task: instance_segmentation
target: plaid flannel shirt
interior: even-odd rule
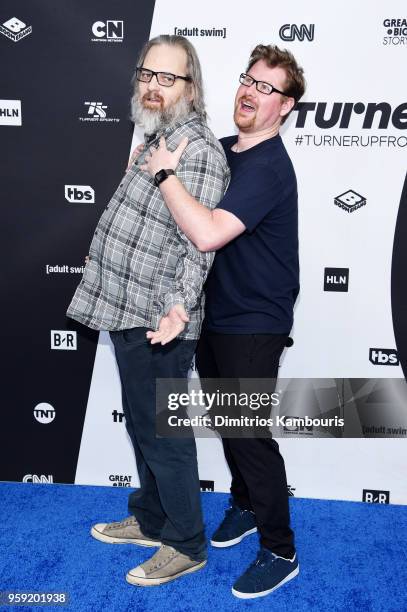
[[[67,316],[97,330],[119,330],[141,327],[157,329],[161,318],[176,304],[183,304],[190,318],[179,338],[196,339],[199,335],[203,317],[204,299],[202,288],[214,258],[214,253],[200,253],[175,224],[153,179],[138,167],[144,162],[145,151],[126,173],[98,223],[89,250],[89,259],[81,281],[68,308]],[[161,135],[165,136],[168,149],[173,151],[184,136],[188,136],[188,144],[175,173],[191,195],[210,209],[214,209],[224,195],[230,175],[223,149],[212,133],[196,114],[192,113],[185,122],[163,130],[149,145],[156,146]]]

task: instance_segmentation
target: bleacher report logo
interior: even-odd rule
[[[371,490],[363,489],[363,493],[362,500],[364,502],[373,503],[386,504],[390,504],[390,491]]]
[[[49,484],[53,483],[53,475],[40,475],[40,476],[33,474],[28,474],[23,477],[22,482],[26,483],[43,484]]]
[[[347,212],[351,213],[360,208],[366,205],[366,198],[353,190],[350,189],[345,192],[339,195],[334,198],[334,204],[338,206]]]
[[[393,349],[377,348],[369,348],[369,358],[370,362],[374,365],[397,366],[399,365],[399,360],[397,352]]]
[[[70,203],[95,203],[95,192],[93,188],[87,185],[65,185],[65,199]]]
[[[280,27],[279,35],[282,40],[291,42],[296,39],[302,42],[306,39],[309,41],[314,41],[314,33],[315,25],[313,24],[308,25],[302,24],[299,27],[295,24],[285,24]]]
[[[11,40],[17,42],[23,38],[29,35],[32,31],[32,26],[28,26],[22,21],[15,17],[13,17],[3,23],[0,27],[0,32],[5,36]]]
[[[348,292],[349,283],[349,268],[325,268],[324,273],[324,291]]]
[[[94,42],[123,42],[124,32],[124,22],[117,20],[108,20],[104,21],[97,21],[93,23],[92,28],[92,33],[94,38],[90,39]]]
[[[77,350],[77,331],[59,330],[51,330],[51,350]]]
[[[21,100],[0,100],[0,125],[22,126]]]
[[[48,424],[52,422],[55,418],[56,413],[54,407],[47,403],[43,402],[36,405],[33,412],[35,418],[39,423],[44,424]]]

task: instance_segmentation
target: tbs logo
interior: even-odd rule
[[[324,291],[348,292],[349,284],[349,268],[325,268],[324,273]]]
[[[390,491],[369,490],[363,489],[363,494],[362,501],[370,503],[389,504],[390,502]]]
[[[51,330],[51,350],[77,350],[77,331],[57,330]]]
[[[397,352],[393,349],[375,348],[369,348],[369,358],[370,362],[374,365],[397,366],[399,365],[399,360]]]
[[[106,20],[105,22],[101,21],[97,21],[93,23],[92,28],[92,33],[95,38],[92,39],[92,41],[97,42],[122,42],[123,38],[124,22],[116,20]]]
[[[95,203],[95,193],[92,187],[85,185],[65,185],[65,199],[70,203]]]

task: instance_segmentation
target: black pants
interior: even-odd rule
[[[291,558],[295,552],[293,532],[290,528],[288,493],[284,461],[280,453],[277,442],[270,438],[222,438],[225,455],[232,476],[231,493],[234,501],[240,508],[250,510],[255,513],[261,544],[280,556]],[[287,335],[261,334],[227,335],[203,331],[196,351],[196,365],[201,378],[277,378],[280,357],[286,343]]]
[[[171,546],[195,560],[203,560],[207,557],[205,536],[200,501],[200,490],[195,442],[194,438],[156,438],[156,378],[186,378],[197,341],[176,339],[164,346],[150,344],[145,337],[147,329],[141,327],[123,331],[111,332],[122,385],[122,399],[127,431],[133,444],[141,488],[129,495],[129,511],[136,516],[142,531],[145,535]]]

